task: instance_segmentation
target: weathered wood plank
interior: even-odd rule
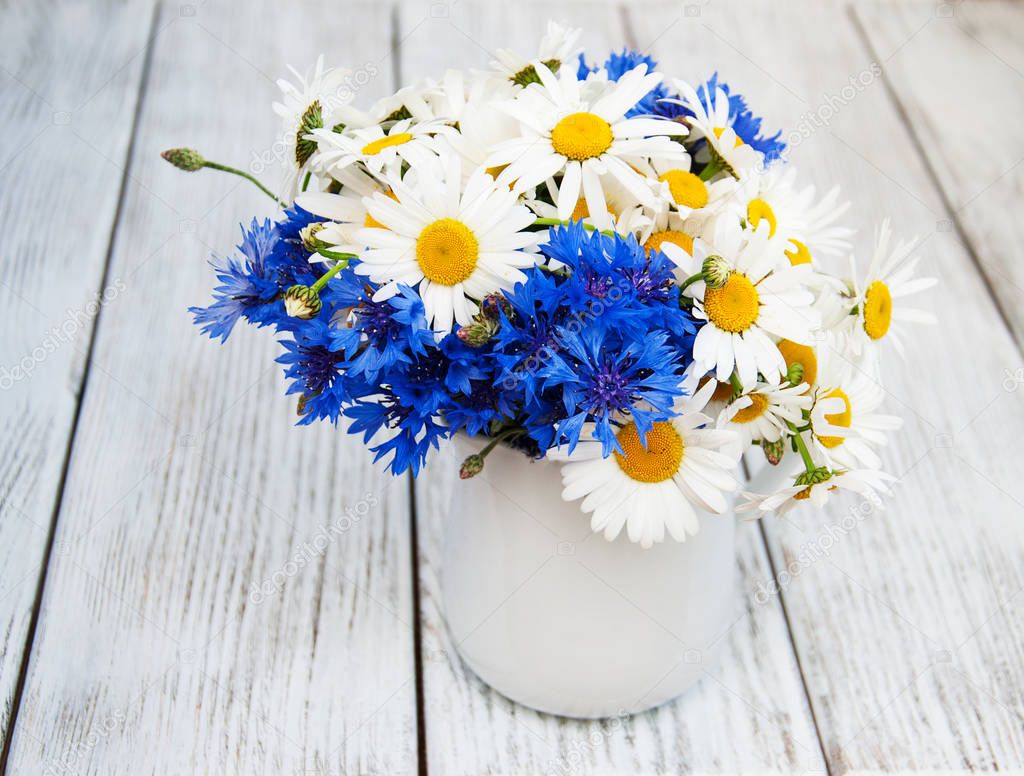
[[[83,5],[57,13],[40,3],[5,3],[0,28],[0,237],[0,447],[0,735],[7,736],[46,552],[99,301],[116,299],[122,289],[112,276],[104,288],[103,275],[128,151],[147,38],[152,20],[151,0],[129,3],[101,3],[89,11]]]
[[[756,524],[740,525],[738,566],[744,597],[737,601],[736,624],[727,638],[724,655],[700,684],[683,699],[632,718],[590,722],[566,720],[534,712],[508,701],[473,676],[459,659],[444,623],[439,579],[444,520],[452,487],[458,487],[456,462],[441,455],[417,483],[426,747],[429,772],[448,774],[624,773],[731,772],[755,771],[806,772],[824,771],[823,760],[778,600],[764,606],[754,603],[754,591],[772,574]],[[501,5],[462,2],[440,8],[409,3],[401,8],[402,72],[409,78],[422,75],[440,76],[447,67],[486,67],[496,47],[511,47],[528,54],[536,48],[548,18],[563,19],[584,28],[584,45],[598,57],[629,42],[619,7],[600,3]],[[581,515],[581,531],[586,532],[586,519]]]
[[[391,89],[390,9],[377,3],[349,4],[343,15],[328,1],[289,6],[262,0],[244,8],[204,3],[163,7],[111,270],[127,289],[103,312],[58,526],[58,535],[11,754],[11,773],[72,772],[97,774],[236,773],[411,773],[417,769],[408,486],[372,468],[358,440],[330,427],[294,428],[293,406],[273,359],[279,350],[266,331],[238,331],[224,348],[199,337],[185,308],[206,298],[213,281],[204,258],[237,242],[235,222],[271,212],[263,195],[231,178],[178,172],[157,157],[160,149],[193,144],[209,157],[246,165],[277,137],[274,79],[290,61],[304,68],[316,50],[374,74],[360,96],[368,100]]]
[[[821,186],[842,182],[861,233],[856,242],[862,256],[868,250],[873,226],[889,215],[902,235],[921,234],[926,270],[943,281],[921,305],[941,314],[941,329],[919,330],[905,358],[891,357],[884,363],[889,411],[903,415],[907,424],[885,456],[887,468],[901,477],[896,497],[882,513],[848,501],[819,514],[797,512],[790,520],[764,522],[776,568],[792,570],[782,593],[831,770],[1015,769],[1024,765],[1024,708],[1019,690],[1024,684],[1024,527],[1012,451],[1024,432],[1024,410],[1015,381],[1003,382],[1022,359],[968,253],[949,226],[950,217],[880,77],[873,74],[873,57],[845,9],[809,3],[789,6],[783,15],[776,4],[725,2],[705,4],[693,18],[672,7],[631,14],[641,46],[648,40],[669,70],[709,61],[775,125],[799,134],[792,156],[811,181]],[[943,21],[937,19],[916,37],[914,24],[885,32],[883,52],[911,46]],[[974,57],[957,56],[948,49],[934,55],[965,71],[963,83],[983,81]],[[893,6],[886,6],[885,18],[866,26],[871,39],[890,23]],[[960,114],[936,112],[936,122]],[[947,88],[940,74],[931,89]]]
[[[905,113],[918,147],[922,150],[952,212],[946,229],[961,228],[1019,342],[1024,344],[1024,224],[1007,214],[1024,198],[1024,47],[1024,12],[1018,4],[999,2],[934,4],[913,2],[894,6],[858,5],[857,16],[876,57],[883,63],[896,99]]]

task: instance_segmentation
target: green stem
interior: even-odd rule
[[[337,252],[326,249],[322,249],[316,253],[326,258],[337,261],[342,261],[346,263],[352,258],[356,258],[356,254]]]
[[[348,265],[349,254],[343,254],[347,258],[342,259],[317,280],[310,288],[312,292],[317,293],[326,285],[328,281]]]
[[[816,468],[811,457],[810,453],[802,436],[791,421],[787,421],[787,425],[794,435],[793,438],[803,461],[807,472],[813,472]]]
[[[311,172],[308,170],[304,177],[304,179],[301,187],[301,191],[304,192],[307,190],[309,183],[311,179]]]
[[[735,371],[730,374],[729,380],[731,385],[733,389],[734,395],[739,396],[743,391],[743,387],[741,382],[738,377],[737,373]]]
[[[239,176],[251,182],[279,205],[284,207],[284,203],[279,200],[272,192],[252,175],[244,171],[214,162],[206,160],[202,163],[204,167],[225,172]]]
[[[724,169],[724,165],[716,158],[713,157],[702,171],[698,177],[705,182]]]
[[[524,429],[517,427],[513,427],[502,430],[477,454],[483,459],[501,442],[513,436],[517,436],[524,433]]]
[[[702,279],[702,272],[698,272],[686,278],[680,286],[680,294],[690,285]]]

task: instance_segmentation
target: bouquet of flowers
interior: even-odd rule
[[[887,223],[881,226],[866,274],[857,274],[838,190],[820,196],[783,158],[785,146],[717,74],[695,85],[661,74],[652,58],[626,49],[595,65],[575,46],[580,32],[551,23],[534,59],[503,50],[491,69],[422,80],[363,110],[352,105],[348,71],[316,67],[279,85],[287,175],[278,196],[257,182],[282,208],[275,220],[252,220],[234,257],[213,260],[217,281],[212,305],[191,309],[203,332],[224,342],[240,319],[277,332],[289,394],[297,396],[299,424],[341,419],[394,474],[419,470],[432,450],[457,433],[480,439],[480,450],[462,463],[461,477],[475,476],[497,444],[560,462],[566,500],[576,500],[609,540],[623,531],[646,547],[669,536],[681,542],[699,526],[695,509],[724,512],[742,453],[759,447],[770,464],[793,472],[775,492],[745,495],[748,510],[784,511],[805,499],[820,506],[833,491],[848,489],[874,499],[891,483],[876,451],[900,420],[882,413],[877,354],[889,344],[899,350],[903,324],[929,319],[904,303],[935,281],[915,276],[914,243],[894,241]],[[163,157],[185,171],[211,167],[252,178],[251,174],[206,160],[193,149],[173,149]],[[852,280],[831,275],[830,266],[849,260]]]

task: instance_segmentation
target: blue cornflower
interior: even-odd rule
[[[243,257],[210,261],[220,284],[213,291],[214,303],[207,307],[189,307],[196,325],[201,326],[201,331],[212,338],[227,339],[238,320],[243,317],[258,325],[266,325],[273,316],[272,306],[281,307],[276,300],[281,289],[275,280],[276,274],[268,268],[266,260],[278,241],[274,225],[267,219],[261,224],[254,218],[249,229],[242,227],[243,239],[238,248]]]
[[[495,384],[492,379],[470,380],[470,389],[468,393],[455,396],[451,407],[444,414],[452,432],[464,429],[471,437],[488,430],[492,422],[513,419],[515,411],[510,395],[503,391],[500,384]]]
[[[647,73],[656,71],[657,63],[652,57],[634,50],[623,48],[622,52],[612,52],[603,64],[603,68],[609,80],[618,81],[621,77],[641,64],[647,65]],[[664,84],[660,84],[644,96],[624,114],[626,118],[645,115],[662,115],[659,100],[670,95]],[[577,79],[584,80],[592,73],[597,72],[600,68],[588,65],[581,52],[577,70]]]
[[[322,263],[310,263],[311,252],[303,245],[300,233],[302,229],[320,219],[297,205],[293,205],[284,211],[284,217],[276,226],[278,240],[267,258],[267,267],[277,273],[279,285],[284,289],[295,284],[309,285],[322,275],[325,268]]]
[[[305,425],[317,420],[328,419],[336,423],[344,404],[361,391],[352,391],[357,382],[355,378],[342,370],[343,354],[335,349],[334,338],[331,325],[321,316],[305,322],[292,333],[292,339],[284,339],[280,341],[286,351],[276,360],[285,366],[285,376],[291,383],[285,395],[300,394],[300,425]]]
[[[379,393],[357,400],[343,412],[351,421],[349,433],[362,434],[364,444],[369,444],[375,438],[382,441],[370,448],[375,454],[374,462],[391,455],[387,467],[395,476],[411,469],[413,476],[417,475],[431,448],[439,448],[439,440],[448,437],[448,431],[433,413],[425,413],[414,405],[403,402],[390,388],[382,387]]]
[[[764,155],[766,163],[777,160],[787,145],[780,140],[781,130],[769,137],[761,135],[762,118],[754,115],[747,106],[745,98],[737,93],[732,93],[727,83],[718,81],[718,75],[716,71],[706,83],[699,86],[696,91],[705,109],[709,109],[710,102],[717,89],[721,89],[728,99],[729,105],[729,123],[740,139]]]
[[[568,442],[570,454],[578,442],[584,422],[591,417],[596,424],[594,437],[601,441],[604,456],[621,449],[612,426],[613,420],[624,414],[631,415],[642,438],[655,422],[671,417],[674,399],[682,394],[680,386],[682,365],[678,361],[678,357],[666,343],[668,336],[664,332],[651,333],[639,340],[621,340],[612,332],[601,327],[591,327],[578,332],[565,328],[559,332],[562,347],[538,373],[545,381],[544,387],[560,386],[567,417],[556,427],[556,442]],[[641,402],[651,408],[642,409]]]
[[[426,321],[423,302],[411,288],[400,284],[398,294],[386,300],[374,301],[370,293],[352,307],[352,324],[350,328],[342,326],[336,340],[343,343],[348,360],[345,367],[369,380],[376,380],[380,373],[391,369],[400,363],[411,364],[415,356],[425,354],[428,347],[434,346],[434,336]]]

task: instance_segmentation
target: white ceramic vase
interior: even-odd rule
[[[501,445],[490,454],[482,474],[457,484],[446,526],[442,581],[445,615],[454,643],[465,662],[481,679],[512,700],[541,711],[572,717],[597,718],[635,713],[673,699],[697,681],[716,657],[724,635],[734,618],[735,518],[731,515],[701,515],[701,531],[681,544],[670,539],[645,551],[622,535],[613,543],[591,532],[588,515],[561,499],[560,467],[554,462],[534,461]],[[479,450],[480,444],[461,436],[453,440],[460,458]]]

